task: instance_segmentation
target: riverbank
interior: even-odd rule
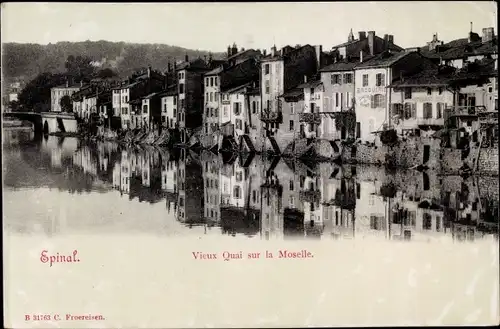
[[[3,118],[2,123],[3,128],[28,128],[33,127],[33,124],[27,121],[18,120],[4,119]]]
[[[311,140],[301,139],[292,141],[283,151],[277,152],[273,149],[254,149],[250,153],[274,156],[290,159],[313,161],[317,163],[324,162],[331,162],[349,164],[367,164],[390,168],[407,169],[419,171],[434,171],[442,175],[472,175],[499,176],[498,149],[493,147],[484,148],[474,147],[468,150],[457,149],[442,147],[440,138],[420,137],[406,140],[394,145],[376,145],[372,143],[351,142],[336,140]],[[178,129],[165,129],[161,132],[141,130],[141,129],[116,132],[99,126],[94,132],[87,130],[82,130],[78,133],[54,133],[53,135],[63,137],[76,137],[84,139],[110,141],[126,145],[145,145],[169,148],[175,147],[189,149],[196,151],[205,150],[214,152],[239,153],[248,153],[236,143],[231,149],[222,148],[223,143],[209,147],[204,146],[201,138],[196,131],[186,136],[186,140],[182,143]]]

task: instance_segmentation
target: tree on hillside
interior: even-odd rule
[[[64,84],[67,77],[62,74],[54,74],[45,72],[45,73],[40,74],[26,85],[19,95],[19,102],[20,106],[25,108],[25,110],[39,112],[50,110],[51,104],[51,88]]]
[[[73,111],[73,107],[72,102],[70,96],[66,95],[60,99],[60,105],[63,112],[71,112]]]
[[[89,57],[83,56],[77,56],[69,55],[65,63],[65,66],[67,74],[72,77],[74,81],[87,80],[95,74],[95,68],[92,64],[93,60]]]

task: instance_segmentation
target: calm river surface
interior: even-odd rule
[[[112,143],[83,142],[76,139],[51,137],[35,141],[31,130],[3,129],[3,189],[5,309],[7,327],[23,328],[170,327],[254,327],[422,325],[494,324],[498,319],[498,177],[439,177],[434,172],[402,171],[390,172],[371,166],[343,166],[297,162],[254,156],[237,157],[142,147],[125,148]],[[87,321],[29,322],[25,314],[90,314],[103,316],[101,322]],[[44,249],[51,254],[71,254],[77,250],[80,262],[48,264],[40,257]],[[283,250],[312,255],[307,258],[282,259],[276,255]],[[196,252],[219,254],[219,260],[198,260],[192,255]],[[244,259],[220,260],[223,253],[244,254]],[[260,258],[250,258],[246,253],[261,254]]]
[[[393,240],[420,241],[449,238],[460,242],[498,236],[498,177],[463,178],[459,177],[440,177],[431,172],[389,172],[373,166],[341,166],[325,163],[319,164],[288,161],[284,159],[247,156],[216,155],[205,151],[201,154],[188,151],[143,147],[128,148],[106,142],[83,142],[73,138],[48,137],[37,141],[29,129],[4,129],[4,226],[9,234],[30,234],[63,235],[71,232],[88,233],[104,233],[135,232],[156,235],[197,236],[209,234],[261,239],[345,239],[375,237]]]

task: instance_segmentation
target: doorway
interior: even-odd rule
[[[424,145],[423,156],[423,164],[424,164],[428,162],[430,157],[430,145]]]
[[[45,121],[43,127],[43,133],[46,135],[50,134],[49,133],[49,128],[48,123],[49,122]]]

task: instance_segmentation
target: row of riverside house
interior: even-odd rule
[[[399,136],[420,138],[446,134],[447,144],[458,147],[463,141],[486,139],[487,146],[497,142],[496,116],[498,112],[497,63],[498,45],[493,28],[484,28],[481,35],[470,31],[468,37],[444,43],[435,34],[427,46],[405,49],[396,45],[392,35],[377,36],[374,31],[360,32],[356,38],[351,30],[345,43],[335,46],[329,51],[323,51],[322,46],[300,45],[278,49],[274,45],[270,52],[251,49],[240,49],[234,44],[227,49],[227,58],[220,60],[202,58],[171,63],[163,73],[149,68],[132,76],[118,85],[101,87],[90,85],[81,87],[73,96],[74,110],[83,118],[95,115],[105,117],[104,124],[117,129],[146,129],[159,136],[164,128],[173,131],[181,144],[190,145],[198,143],[209,149],[303,155],[314,149],[316,153],[331,158],[339,155],[346,140],[373,145],[381,143],[383,132],[393,129]]]

